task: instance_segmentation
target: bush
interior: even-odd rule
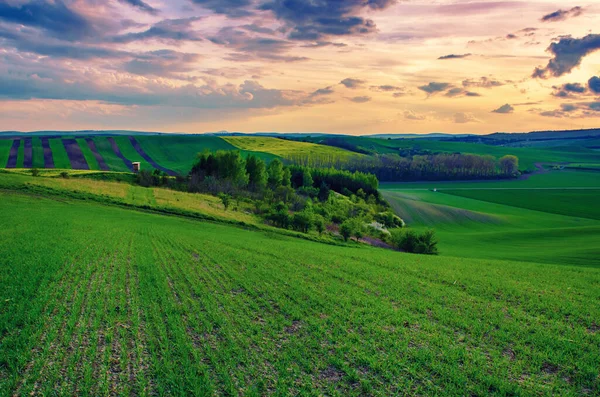
[[[60,177],[66,179],[68,179],[70,177],[68,173],[69,172],[63,171],[61,172],[60,173]]]
[[[219,195],[219,199],[220,198],[224,207],[224,208],[226,212],[231,203],[231,196],[227,194],[222,193],[220,194]]]
[[[354,233],[354,223],[350,220],[345,220],[341,225],[339,230],[340,234],[344,239],[346,242]]]
[[[40,170],[37,168],[32,168],[31,171],[32,176],[36,177],[40,175]]]
[[[402,228],[405,226],[405,222],[399,217],[390,211],[384,211],[386,212],[381,212],[375,215],[374,217],[376,221],[384,225],[388,228]]]
[[[300,231],[304,233],[308,233],[313,225],[313,216],[312,212],[304,210],[293,215],[291,222],[292,226],[295,230]]]
[[[438,254],[437,244],[438,242],[435,236],[435,230],[427,230],[420,234],[413,230],[391,229],[390,243],[397,248],[406,252],[412,253],[434,255]]]

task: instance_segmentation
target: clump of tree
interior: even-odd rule
[[[390,241],[394,247],[403,251],[410,253],[434,255],[438,255],[438,250],[437,245],[438,241],[433,230],[429,229],[419,233],[418,231],[407,229],[393,229],[391,232]]]

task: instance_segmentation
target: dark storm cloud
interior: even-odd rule
[[[596,94],[600,94],[600,78],[596,76],[593,76],[588,82],[588,86],[591,91]]]
[[[418,89],[423,91],[429,94],[433,94],[445,91],[452,86],[451,85],[450,83],[436,82],[430,82],[429,84],[422,86],[418,87]]]
[[[555,56],[549,62],[547,66],[543,68],[539,67],[535,69],[532,77],[537,78],[559,77],[570,72],[576,67],[580,65],[583,58],[587,55],[600,49],[600,34],[590,34],[582,38],[563,37],[557,42],[552,43],[547,50]]]
[[[145,31],[114,36],[111,40],[116,43],[127,43],[152,39],[169,42],[188,41],[203,41],[200,33],[192,28],[193,23],[200,20],[200,17],[190,17],[192,18],[174,19],[166,19],[155,24]]]
[[[566,20],[566,19],[579,16],[584,12],[581,6],[577,6],[567,10],[558,10],[542,17],[541,20],[543,22],[553,22]]]
[[[363,18],[357,14],[364,9],[382,10],[396,3],[396,0],[335,0],[331,1],[323,0],[270,0],[259,6],[259,10],[271,11],[276,18],[284,22],[289,30],[289,38],[297,40],[309,40],[314,41],[330,36],[359,35],[374,32],[377,28],[372,20]]]
[[[361,88],[366,82],[363,80],[351,78],[347,78],[339,82],[347,88],[354,89]]]
[[[466,53],[468,54],[451,54],[439,57],[438,60],[460,59],[466,58],[472,55],[471,53]]]
[[[0,2],[0,21],[3,21],[42,29],[48,32],[53,36],[68,40],[76,40],[94,35],[96,30],[91,22],[83,16],[67,7],[63,1],[59,0],[51,1],[38,0],[17,6],[12,6],[4,1]]]
[[[509,104],[506,104],[496,109],[491,112],[501,114],[506,114],[513,113],[514,111],[514,107]]]
[[[130,5],[140,10],[148,13],[152,15],[155,15],[159,13],[159,10],[153,7],[141,0],[118,0],[122,3],[125,3]]]

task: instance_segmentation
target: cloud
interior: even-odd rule
[[[196,67],[197,63],[202,57],[198,54],[184,53],[171,50],[157,50],[139,55],[134,59],[124,63],[123,68],[127,72],[138,75],[164,77],[185,80],[195,79],[180,74],[193,71]]]
[[[582,38],[563,37],[557,42],[551,43],[547,50],[554,55],[545,68],[537,67],[531,77],[538,78],[559,77],[570,72],[581,64],[582,59],[587,55],[599,49],[600,49],[600,34],[590,34]]]
[[[450,83],[436,82],[430,82],[429,84],[418,87],[418,89],[419,89],[431,95],[437,93],[445,91],[452,86],[451,85]]]
[[[588,86],[591,91],[596,94],[600,94],[600,78],[596,76],[593,76],[588,82]]]
[[[457,87],[448,90],[445,95],[447,97],[459,97],[463,96],[472,97],[477,97],[482,96],[478,93],[464,90],[464,89]]]
[[[485,77],[481,77],[479,80],[471,79],[464,80],[462,83],[463,87],[468,88],[473,87],[486,88],[491,89],[489,88],[499,87],[505,85],[504,83],[499,81],[492,78]]]
[[[595,101],[591,102],[583,102],[577,103],[561,104],[561,108],[549,111],[542,111],[538,114],[544,117],[565,118],[597,118],[600,114],[600,101]]]
[[[339,82],[347,88],[354,89],[361,88],[366,82],[363,80],[351,78],[347,78]]]
[[[371,10],[383,10],[396,3],[398,0],[335,0],[331,1],[297,0],[270,0],[258,7],[264,11],[271,11],[277,19],[283,21],[289,31],[288,38],[296,40],[320,40],[331,36],[360,35],[375,32],[377,27],[374,22],[359,15],[364,9]]]
[[[330,95],[334,93],[336,91],[334,91],[332,86],[329,86],[315,91],[310,95],[315,96]]]
[[[368,96],[355,96],[357,97],[347,98],[351,101],[357,103],[365,103],[371,101],[372,98]]]
[[[587,92],[587,87],[579,83],[567,83],[560,86],[555,86],[553,87],[555,91],[552,95],[557,97],[564,98],[569,97],[575,95],[583,94]]]
[[[119,0],[120,2],[128,4],[152,15],[157,15],[159,12],[159,10],[153,7],[141,0]]]
[[[380,85],[378,86],[371,86],[370,88],[372,91],[383,92],[402,91],[406,88],[392,85]]]
[[[422,121],[427,119],[427,116],[423,114],[418,114],[411,110],[405,110],[403,114],[404,118],[408,120],[418,121]]]
[[[451,54],[439,57],[438,60],[460,59],[466,58],[471,56],[472,54],[470,53],[466,53],[468,54],[461,54],[459,55],[455,54]]]
[[[567,10],[558,10],[542,17],[541,20],[543,22],[554,22],[566,20],[566,19],[579,16],[584,12],[581,6],[577,6]]]
[[[250,8],[253,4],[253,0],[192,0],[193,3],[202,7],[210,10],[218,14],[223,14],[233,18],[247,17],[255,14]]]
[[[192,18],[174,19],[166,19],[155,24],[145,31],[114,36],[110,41],[117,43],[128,43],[136,41],[141,41],[153,39],[170,43],[176,43],[182,41],[198,42],[203,40],[199,32],[192,29],[192,24],[202,19],[199,17],[190,17]]]
[[[467,113],[459,112],[460,113],[455,113],[453,117],[455,123],[460,124],[471,123],[475,123],[480,122],[479,120],[474,117],[471,113]]]
[[[224,27],[215,35],[208,39],[215,44],[222,45],[237,52],[228,56],[228,60],[243,62],[258,59],[274,61],[293,62],[306,60],[309,58],[296,56],[287,55],[287,51],[293,48],[293,44],[289,41],[270,37],[254,36],[249,35],[246,31],[240,30],[233,27]]]
[[[496,109],[491,112],[501,114],[506,114],[513,113],[514,111],[514,107],[509,104],[506,104]]]

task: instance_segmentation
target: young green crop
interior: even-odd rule
[[[53,200],[1,192],[0,260],[0,336],[0,389],[11,395],[286,395],[379,396],[398,395],[593,395],[598,393],[600,293],[600,272],[596,269],[538,264],[409,255],[381,249],[337,247],[215,224],[142,213],[88,203]]]

